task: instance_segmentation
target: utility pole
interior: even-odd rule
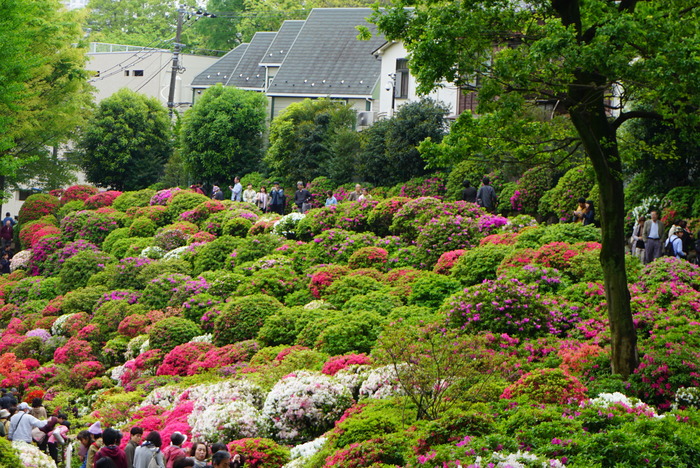
[[[178,15],[176,33],[174,44],[172,69],[167,106],[169,110],[169,114],[171,118],[173,117],[175,102],[174,103],[176,81],[177,75],[180,69],[179,62],[179,56],[182,45],[180,42],[185,10],[181,5],[177,11]]]

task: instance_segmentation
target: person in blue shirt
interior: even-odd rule
[[[670,236],[666,242],[672,244],[674,254],[676,258],[686,258],[686,254],[683,248],[683,237],[686,233],[681,229],[680,229]]]
[[[326,207],[334,205],[337,205],[337,199],[336,199],[331,191],[329,191],[326,193],[327,199],[326,197],[325,205]]]
[[[2,225],[4,225],[9,221],[13,227],[17,222],[11,215],[9,211],[8,213],[7,211],[6,216],[2,221]]]
[[[242,196],[243,188],[239,177],[235,177],[234,180],[234,185],[229,187],[232,192],[231,196],[231,200],[241,202],[242,200]]]

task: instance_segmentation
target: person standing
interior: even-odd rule
[[[12,226],[15,226],[17,222],[11,215],[10,212],[6,212],[6,216],[2,221],[3,226],[8,220],[10,222]]]
[[[227,452],[222,450],[217,452],[213,454],[212,459],[212,468],[229,468],[229,463],[231,459],[231,455]]]
[[[130,431],[130,437],[129,441],[124,449],[127,460],[127,468],[133,468],[134,453],[141,443],[141,440],[143,436],[143,429],[137,426],[133,426]]]
[[[358,201],[360,196],[362,195],[362,187],[359,183],[355,185],[355,190],[349,194],[347,200],[351,202]]]
[[[223,193],[219,186],[215,185],[214,185],[212,189],[212,199],[222,201],[224,198]]]
[[[195,458],[194,468],[205,468],[207,465],[208,451],[208,447],[206,443],[202,442],[194,442],[191,448],[190,455]]]
[[[96,454],[104,445],[102,434],[101,424],[98,420],[97,422],[93,423],[87,431],[92,435],[93,441],[90,445],[87,453],[86,464],[86,468],[93,468]]]
[[[647,264],[662,256],[662,242],[665,236],[665,227],[663,222],[658,218],[658,211],[655,210],[651,212],[650,219],[646,220],[643,231],[643,239],[645,247],[645,259],[644,263]]]
[[[270,197],[265,186],[261,186],[259,191],[256,195],[255,200],[255,204],[261,209],[263,213],[267,212],[269,207]]]
[[[234,201],[238,201],[238,202],[242,201],[242,195],[243,189],[239,177],[235,177],[234,180],[234,185],[229,187],[232,193],[231,196],[231,200]]]
[[[32,409],[30,410],[30,414],[38,419],[44,420],[48,418],[47,412],[45,408],[42,403],[42,398],[34,398],[32,401]]]
[[[4,223],[0,229],[0,236],[1,246],[3,250],[7,247],[11,245],[13,237],[13,227],[9,220],[4,222]]]
[[[58,466],[59,460],[59,447],[63,448],[64,445],[67,441],[67,437],[70,427],[70,425],[65,414],[59,414],[57,417],[60,421],[49,435],[47,442],[49,454]],[[60,452],[65,455],[64,449]]]
[[[274,182],[273,187],[270,193],[270,209],[271,211],[281,215],[284,213],[285,197],[284,191],[280,186],[279,182]]]
[[[7,437],[9,433],[10,421],[11,413],[6,409],[2,409],[0,412],[0,437]]]
[[[478,204],[489,212],[493,213],[495,210],[497,201],[497,197],[494,188],[490,184],[490,179],[485,176],[482,180],[482,185],[477,192],[476,199]]]
[[[644,264],[645,243],[644,245],[643,234],[645,222],[645,216],[640,216],[637,221],[633,229],[631,239],[631,253],[639,259]]]
[[[294,201],[297,206],[300,213],[305,213],[309,208],[309,204],[311,200],[311,195],[309,191],[303,187],[305,186],[300,180],[297,184],[297,190],[294,196]]]
[[[255,203],[256,193],[254,189],[252,184],[247,184],[247,188],[243,192],[242,198],[243,202],[250,203],[252,204]]]
[[[103,434],[103,438],[104,446],[95,454],[95,464],[102,458],[109,458],[113,461],[116,468],[127,468],[127,459],[124,450],[119,447],[119,443],[122,437],[122,433],[112,428],[106,428]]]
[[[676,258],[686,258],[686,254],[683,248],[683,236],[685,235],[685,231],[682,229],[678,229],[674,234],[670,235],[666,243],[672,245],[673,253]]]
[[[8,435],[8,439],[12,441],[22,441],[31,444],[33,440],[32,433],[32,428],[43,428],[48,422],[44,420],[40,420],[29,414],[30,407],[27,403],[23,402],[19,404],[17,413],[10,419],[10,426]]]
[[[477,197],[477,189],[472,186],[469,180],[464,180],[463,185],[463,189],[461,195],[461,200],[470,203],[476,203]]]
[[[162,444],[162,440],[159,432],[155,431],[151,431],[146,437],[141,446],[136,449],[134,457],[133,468],[149,468],[152,459],[158,468],[165,468],[163,454],[160,449]]]
[[[331,190],[326,192],[326,197],[325,206],[327,207],[335,205],[337,205],[337,200],[334,196]]]
[[[175,432],[170,436],[171,444],[163,450],[163,454],[165,463],[167,468],[173,468],[173,464],[177,459],[186,457],[186,453],[182,446],[186,439],[186,436],[179,432]]]
[[[583,226],[592,225],[595,223],[595,212],[593,202],[592,200],[586,200],[586,208],[583,215]]]
[[[577,207],[573,213],[573,223],[579,223],[583,222],[584,216],[585,211],[586,212],[586,199],[582,197],[578,199]]]

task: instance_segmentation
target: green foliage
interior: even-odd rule
[[[92,29],[91,40],[105,43],[150,46],[154,43],[161,43],[166,38],[172,37],[175,32],[174,23],[172,19],[173,10],[171,4],[165,0],[157,0],[135,1],[131,0],[121,1],[119,6],[108,0],[90,0],[90,13],[88,17],[88,23]]]
[[[341,355],[353,352],[362,353],[370,353],[372,350],[385,322],[384,318],[378,313],[361,310],[345,316],[339,315],[329,321],[327,325],[319,335],[315,344],[316,348],[330,355]]]
[[[229,236],[222,236],[198,248],[193,264],[193,273],[198,274],[204,271],[222,269],[228,260],[230,255],[240,243],[239,239]]]
[[[166,110],[158,100],[124,88],[102,101],[94,118],[85,129],[78,146],[81,166],[91,182],[119,190],[134,190],[144,188],[158,180],[163,172],[164,165],[172,152],[172,135],[171,124]]]
[[[594,174],[591,166],[583,165],[571,169],[560,179],[555,187],[545,192],[540,200],[538,211],[544,217],[554,215],[559,219],[563,221],[568,221],[572,219],[572,214],[576,207],[578,198],[582,197],[586,198],[589,194],[594,184]],[[597,204],[598,200],[593,200]]]
[[[180,135],[183,159],[192,174],[203,180],[216,181],[230,179],[234,176],[254,171],[258,168],[262,145],[261,137],[265,130],[266,99],[262,94],[251,91],[245,91],[235,88],[217,85],[206,90],[191,109],[186,112]]]
[[[92,287],[87,287],[74,289],[67,293],[65,295],[61,304],[61,309],[63,313],[68,314],[83,312],[92,313],[94,307],[97,302],[108,290],[106,286],[94,286]]]
[[[342,310],[350,314],[363,311],[375,312],[382,316],[386,316],[395,308],[402,306],[401,299],[386,292],[379,291],[375,291],[364,295],[360,295],[352,297],[343,305]]]
[[[129,208],[138,207],[143,207],[148,206],[151,198],[155,194],[155,190],[149,189],[141,189],[143,190],[125,192],[114,200],[112,207],[119,211],[126,212]]]
[[[178,317],[169,317],[155,323],[151,328],[148,334],[149,338],[150,349],[160,349],[166,354],[171,351],[175,347],[188,342],[193,338],[202,334],[200,327],[189,320]]]
[[[250,296],[238,297],[220,307],[220,314],[214,322],[214,341],[217,346],[222,346],[254,338],[262,326],[266,318],[284,307],[276,298],[262,294],[256,294]]]
[[[458,259],[452,270],[452,276],[466,286],[479,283],[486,279],[496,279],[496,271],[502,260],[513,251],[513,247],[508,245],[496,244],[487,244],[467,251],[467,252]]]
[[[258,332],[257,338],[264,346],[293,345],[296,339],[298,333],[297,326],[300,314],[304,313],[303,309],[297,308],[284,308],[266,317],[263,325]]]
[[[410,102],[401,106],[392,118],[378,122],[361,133],[363,148],[358,157],[359,170],[357,174],[361,179],[376,184],[391,185],[427,174],[424,161],[419,154],[417,147],[422,141],[428,139],[436,143],[441,141],[447,130],[447,122],[446,117],[450,110],[443,104],[428,98],[423,98],[419,101]]]
[[[460,283],[454,279],[449,277],[431,272],[426,272],[421,274],[411,286],[411,292],[408,298],[408,303],[411,305],[427,307],[435,309],[441,305],[445,299],[456,292],[460,287]]]
[[[482,161],[476,161],[468,159],[459,162],[454,165],[447,178],[446,189],[446,194],[448,199],[461,200],[464,181],[469,181],[470,186],[477,188],[484,175],[491,172],[491,167]]]
[[[333,282],[324,293],[325,298],[332,304],[341,308],[348,300],[355,296],[366,294],[383,289],[382,284],[373,277],[359,276],[345,276]]]
[[[109,233],[105,238],[102,244],[102,249],[106,252],[112,253],[112,250],[116,242],[120,240],[130,238],[130,228],[117,228]]]
[[[23,466],[23,464],[11,444],[5,437],[0,438],[0,466],[9,468]]]
[[[157,227],[155,223],[150,219],[146,217],[139,217],[134,220],[131,224],[128,229],[128,237],[134,238],[137,237],[153,237],[156,231]]]
[[[175,193],[168,203],[167,210],[167,216],[171,221],[175,221],[178,216],[185,211],[192,210],[202,203],[206,202],[210,199],[206,196],[198,193],[187,191],[180,191]]]
[[[517,237],[515,246],[517,249],[528,248],[538,248],[546,244],[553,242],[565,242],[569,243],[586,242],[600,242],[600,230],[592,226],[584,226],[580,223],[563,223],[546,226],[541,226],[524,229]]]
[[[95,252],[91,250],[86,250],[80,252],[72,257],[65,261],[60,271],[59,276],[61,280],[61,288],[64,293],[87,285],[88,279],[94,274],[104,269],[107,264],[114,262],[114,258],[103,252]]]
[[[346,161],[353,158],[333,145],[333,141],[343,138],[355,139],[355,147],[357,147],[357,137],[354,127],[356,119],[355,111],[346,105],[326,99],[305,99],[304,101],[292,104],[273,120],[270,126],[270,145],[264,160],[276,176],[287,183],[292,184],[299,180],[308,181],[329,173],[334,166],[342,165],[341,161]]]

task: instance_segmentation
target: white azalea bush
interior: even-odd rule
[[[19,441],[13,441],[12,446],[17,453],[24,467],[29,468],[56,468],[56,464],[50,456],[40,451],[38,447],[34,445]]]
[[[613,393],[601,393],[595,398],[584,401],[579,405],[583,408],[588,407],[593,407],[603,409],[607,409],[613,406],[621,407],[630,413],[642,414],[651,417],[659,417],[655,409],[635,397],[630,398],[619,392],[615,392]]]
[[[275,234],[287,237],[293,237],[295,233],[298,224],[303,218],[304,220],[305,215],[297,212],[293,212],[289,214],[284,216],[279,220],[274,223],[272,231]]]
[[[494,452],[488,456],[480,456],[476,457],[475,463],[468,466],[475,468],[530,468],[534,467],[551,468],[564,468],[567,466],[560,461],[555,459],[545,459],[529,452],[519,451],[512,453]]]
[[[262,413],[265,420],[274,436],[282,441],[292,441],[309,439],[319,435],[332,427],[334,423],[353,402],[351,394],[345,386],[334,378],[323,374],[304,371],[300,371],[286,376],[275,385],[267,396],[264,404]]]
[[[388,365],[371,370],[362,384],[359,391],[360,398],[367,398],[382,399],[405,394],[402,390],[395,370],[393,365]]]
[[[673,405],[674,411],[680,407],[684,408],[691,407],[698,409],[700,409],[700,387],[682,387],[678,389],[675,395],[675,401]]]
[[[214,404],[203,408],[197,407],[188,418],[188,422],[192,429],[193,437],[212,443],[222,440],[235,440],[252,437],[257,437],[261,431],[259,425],[261,419],[259,410],[244,400],[238,400],[220,404]]]

